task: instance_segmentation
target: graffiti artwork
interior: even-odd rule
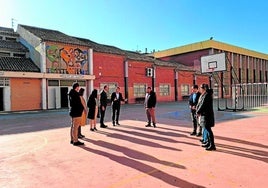
[[[47,65],[47,72],[52,73],[73,74],[87,74],[88,60],[87,52],[85,49],[84,51],[79,48],[75,48],[66,46],[62,47],[54,45],[52,45],[46,47]]]

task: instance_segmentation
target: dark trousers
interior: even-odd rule
[[[104,110],[103,111],[102,107],[100,107],[100,125],[104,125],[104,120],[106,108],[106,106]]]
[[[120,105],[113,105],[112,108],[112,120],[114,125],[115,121],[117,123],[119,123],[119,119],[120,109]]]
[[[199,133],[202,133],[202,127],[199,125],[198,124],[196,113],[196,111],[195,110],[191,110],[191,115],[190,113],[193,124],[193,132],[196,133],[197,133],[197,127],[199,127]]]
[[[214,139],[214,135],[212,131],[212,129],[213,128],[209,127],[204,128],[207,130],[208,134],[208,138],[210,145],[211,146],[215,146]]]

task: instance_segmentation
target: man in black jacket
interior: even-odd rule
[[[150,127],[151,126],[151,122],[152,122],[154,127],[156,127],[155,109],[156,103],[156,95],[154,91],[153,92],[151,87],[147,87],[147,92],[145,98],[145,108],[148,121],[148,125],[147,123],[146,127]]]
[[[70,115],[72,119],[71,134],[71,144],[72,144],[76,146],[80,145],[84,145],[84,143],[79,141],[78,140],[78,131],[79,127],[81,124],[81,118],[84,108],[81,101],[79,93],[79,85],[78,83],[74,83],[73,85],[73,89],[70,90],[69,94],[70,108],[71,106],[70,111],[69,115]]]
[[[214,111],[213,108],[213,90],[209,88],[208,84],[201,84],[200,89],[200,91],[201,95],[198,103],[196,107],[196,113],[198,117],[200,122],[200,126],[202,126],[208,137],[208,141],[201,146],[207,148],[205,149],[209,151],[216,150],[216,147],[214,141],[214,135],[212,129],[215,125]]]
[[[199,98],[201,94],[200,93],[198,90],[198,85],[194,85],[193,87],[192,85],[192,92],[189,98],[189,106],[191,113],[191,117],[193,124],[193,130],[190,135],[202,136],[200,135],[202,135],[202,130],[201,126],[198,125],[198,123],[196,113],[196,107],[198,103]],[[197,134],[197,126],[199,126],[199,130]]]
[[[103,128],[107,128],[107,125],[104,124],[105,110],[106,112],[107,104],[107,97],[108,87],[109,86],[105,85],[103,90],[100,95],[100,127]]]
[[[113,92],[111,96],[112,108],[112,118],[113,126],[117,125],[121,125],[119,123],[119,118],[121,103],[121,101],[125,101],[125,99],[123,97],[121,92],[120,91],[120,87],[117,87],[115,92]]]

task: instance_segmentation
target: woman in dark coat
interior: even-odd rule
[[[88,116],[87,116],[90,120],[90,130],[93,131],[97,131],[96,126],[96,122],[98,111],[98,107],[99,105],[97,97],[97,91],[98,90],[94,89],[89,97],[88,101],[87,102],[87,107],[89,108],[88,111]]]
[[[214,141],[214,136],[211,128],[214,127],[215,123],[213,107],[213,97],[212,95],[213,93],[211,89],[209,89],[208,84],[201,84],[200,89],[201,95],[199,99],[198,103],[196,107],[196,112],[199,119],[200,125],[201,126],[207,131],[208,135],[208,142],[201,146],[206,147],[206,150],[212,151],[210,150],[216,150],[215,144]]]

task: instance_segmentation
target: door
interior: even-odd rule
[[[3,88],[0,88],[0,111],[3,111],[4,109],[4,99],[3,96],[4,98],[3,92]]]
[[[61,87],[61,108],[67,108],[68,106],[68,87]]]

